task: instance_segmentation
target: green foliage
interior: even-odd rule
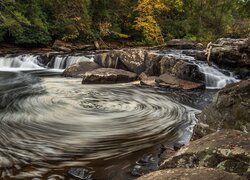
[[[3,41],[23,45],[47,45],[58,39],[66,41],[81,41],[90,42],[96,39],[101,38],[105,40],[115,41],[121,39],[125,39],[139,43],[150,44],[162,43],[166,40],[173,38],[182,38],[201,41],[208,41],[222,36],[241,37],[248,35],[250,32],[250,0],[150,0],[59,0],[0,0],[0,42]]]

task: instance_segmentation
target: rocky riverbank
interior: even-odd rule
[[[167,156],[164,162],[160,166],[161,171],[154,172],[139,179],[180,179],[180,177],[187,179],[211,179],[218,179],[227,177],[227,179],[250,179],[250,136],[249,132],[250,118],[250,80],[246,80],[235,84],[230,85],[219,91],[213,103],[202,111],[202,112],[199,116],[199,121],[194,130],[193,141],[189,144],[183,147],[172,156]],[[212,176],[206,175],[209,171]],[[182,171],[185,175],[183,177]]]

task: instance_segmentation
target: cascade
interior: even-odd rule
[[[173,57],[177,59],[182,59],[194,64],[198,66],[201,73],[202,72],[205,76],[206,89],[220,89],[224,87],[228,84],[229,84],[237,82],[239,81],[234,77],[232,72],[222,69],[213,64],[212,66],[209,66],[206,61],[199,61],[194,58],[194,57],[183,54],[183,52],[182,51],[174,50],[175,51],[171,51],[165,54],[165,56]]]

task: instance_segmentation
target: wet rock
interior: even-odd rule
[[[232,70],[237,78],[239,79],[246,80],[250,78],[250,68],[244,67],[239,67],[241,68],[237,68]]]
[[[250,78],[249,80],[245,80],[238,83],[232,84],[227,86],[223,89],[219,91],[213,103],[204,110],[202,112],[198,117],[200,121],[198,125],[195,129],[195,133],[200,134],[203,136],[209,133],[214,132],[221,129],[233,129],[240,130],[245,132],[249,132],[250,130]]]
[[[200,83],[197,83],[180,79],[177,78],[167,73],[164,74],[160,76],[160,77],[156,79],[156,81],[160,87],[171,88],[183,89],[186,90],[201,89],[205,88],[204,84]]]
[[[147,76],[159,76],[161,74],[160,71],[160,61],[163,57],[164,56],[153,52],[147,52],[145,55],[145,72],[143,72],[147,74]]]
[[[49,65],[52,60],[58,55],[63,54],[59,52],[48,52],[46,53],[40,54],[40,56],[38,56],[38,59],[40,63],[47,66],[48,65]]]
[[[175,77],[185,80],[196,82],[200,83],[205,81],[205,77],[203,73],[201,73],[198,66],[196,65],[175,57],[166,56],[162,58],[160,62],[160,66],[161,74],[168,73],[169,73]]]
[[[63,75],[63,76],[68,77],[77,77],[82,78],[84,74],[88,71],[91,71],[96,69],[101,68],[99,65],[94,62],[81,62],[71,65],[64,70]]]
[[[221,131],[208,135],[191,143],[189,145],[182,148],[172,157],[164,161],[164,162],[159,169],[178,168],[185,168],[206,167],[220,169],[232,173],[236,173],[241,176],[248,178],[250,178],[250,174],[249,170],[250,166],[249,164],[250,160],[250,135],[239,131],[233,130],[221,130]]]
[[[197,43],[193,41],[181,39],[175,39],[168,41],[166,45],[167,47],[177,49],[199,49],[203,48],[203,45],[199,43]]]
[[[105,68],[101,68],[95,70],[86,72],[83,76],[82,84],[106,84],[119,83],[123,83],[135,81],[137,79],[137,75],[134,73],[119,69]]]
[[[175,65],[172,69],[172,74],[176,77],[185,80],[187,80],[195,82],[204,82],[205,78],[204,74],[200,72],[200,71],[197,65],[185,62],[186,61],[180,61],[175,64]]]
[[[175,169],[172,169],[157,171],[138,178],[138,180],[180,180],[178,179],[185,180],[212,180],[225,179],[236,180],[245,180],[245,178],[239,176],[234,174],[225,172],[221,170],[209,168],[192,168],[190,169],[179,168]]]
[[[68,175],[72,178],[78,180],[92,180],[92,176],[87,169],[81,168],[72,168],[68,171]]]
[[[137,161],[135,166],[131,169],[131,175],[136,176],[141,176],[150,172],[154,171],[158,169],[158,158],[157,160],[155,156],[154,158],[152,154],[144,154],[142,158]]]

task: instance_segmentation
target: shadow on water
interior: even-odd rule
[[[205,99],[209,99],[213,92],[205,93],[201,91],[193,92],[187,92],[147,88],[130,84],[104,85],[81,85],[81,80],[55,77],[36,77],[30,73],[0,72],[0,98],[1,102],[0,117],[0,177],[7,179],[25,178],[24,179],[55,177],[59,179],[65,177],[72,172],[80,174],[85,172],[69,169],[73,167],[87,168],[93,179],[133,179],[138,175],[158,168],[159,155],[163,148],[158,145],[162,143],[168,145],[178,142],[183,143],[187,142],[190,137],[195,120],[195,114],[210,101]]]

